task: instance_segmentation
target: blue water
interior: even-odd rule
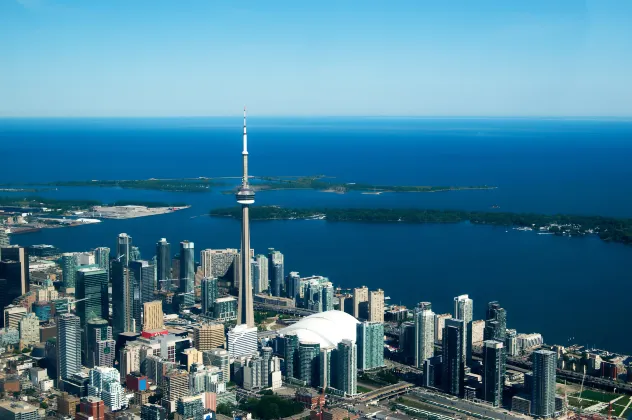
[[[497,203],[505,211],[593,214],[632,218],[632,121],[616,120],[434,119],[249,119],[249,148],[253,175],[298,175],[327,174],[348,182],[429,185],[497,185],[498,190],[419,194],[341,195],[309,191],[277,191],[257,194],[257,205],[459,208],[484,210]],[[499,300],[508,311],[508,325],[522,332],[541,332],[549,343],[565,344],[571,336],[575,342],[631,353],[627,305],[632,292],[632,247],[604,243],[596,238],[564,238],[468,224],[423,226],[331,223],[319,221],[253,222],[252,241],[257,253],[274,246],[286,255],[286,271],[299,271],[304,275],[323,274],[342,287],[362,285],[384,288],[393,301],[410,305],[423,300],[432,301],[436,311],[449,312],[455,294],[469,293],[475,301],[475,314],[482,318],[487,300]],[[155,178],[240,175],[240,118],[224,119],[0,120],[0,182],[30,182],[60,180]],[[156,240],[166,236],[173,244],[185,239],[194,241],[197,249],[239,247],[239,222],[202,216],[212,207],[233,205],[233,198],[216,192],[204,194],[93,188],[62,188],[40,194],[58,198],[91,198],[109,202],[119,199],[189,202],[192,208],[173,214],[64,229],[53,229],[15,237],[20,244],[51,243],[67,251],[114,245],[118,232],[129,232],[145,257],[151,257]]]

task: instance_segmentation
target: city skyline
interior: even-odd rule
[[[632,104],[627,99],[632,93],[626,74],[632,73],[632,61],[627,53],[632,47],[632,4],[624,1],[535,1],[516,4],[494,1],[444,3],[403,1],[393,8],[377,2],[365,2],[361,6],[326,1],[308,5],[280,2],[273,7],[249,1],[231,4],[196,1],[187,4],[146,2],[68,3],[43,0],[4,1],[0,6],[0,38],[11,40],[0,47],[5,63],[0,70],[0,117],[51,116],[179,116],[234,115],[233,110],[245,102],[257,115],[290,116],[334,115],[367,116],[632,116]],[[258,69],[251,72],[246,63]]]

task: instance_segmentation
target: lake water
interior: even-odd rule
[[[495,190],[438,193],[365,195],[354,193],[342,195],[309,191],[279,191],[258,193],[256,205],[273,204],[302,207],[408,207],[483,210],[498,204],[503,211],[592,214],[632,218],[632,122],[619,120],[433,119],[249,119],[250,173],[254,175],[330,175],[347,182],[411,185],[494,185]],[[474,300],[475,315],[482,319],[487,301],[499,300],[508,313],[508,326],[523,332],[541,332],[548,343],[566,344],[572,336],[575,342],[632,354],[627,307],[632,291],[632,247],[604,243],[595,237],[567,238],[468,224],[444,225],[355,224],[320,221],[253,222],[251,242],[257,253],[273,247],[285,253],[286,271],[326,275],[337,285],[381,287],[392,301],[412,306],[419,301],[431,301],[436,312],[450,312],[454,295],[469,293]],[[241,119],[142,119],[0,120],[0,182],[33,182],[58,180],[127,179],[240,175]],[[234,198],[219,193],[178,193],[96,188],[62,188],[40,194],[57,198],[188,202],[192,208],[172,214],[128,220],[107,220],[99,224],[65,229],[50,229],[14,237],[12,241],[25,245],[48,242],[70,252],[101,246],[114,246],[117,233],[128,232],[146,259],[152,257],[156,240],[165,236],[173,245],[184,239],[194,241],[197,249],[239,247],[239,221],[205,217],[210,208],[234,205]]]

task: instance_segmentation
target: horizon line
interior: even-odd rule
[[[329,118],[333,119],[340,118],[377,119],[574,119],[597,120],[616,119],[623,120],[628,119],[632,120],[632,115],[555,115],[551,116],[541,115],[432,115],[363,115],[359,114],[355,115],[329,115],[325,114],[305,115],[300,114],[296,115],[254,114],[255,119],[262,118],[270,119],[277,118],[299,119],[314,118]],[[196,119],[219,118],[234,118],[238,117],[242,118],[243,114],[225,114],[219,115],[150,115],[144,116],[140,115],[134,116],[60,116],[6,116],[0,115],[0,120],[33,120],[37,119],[44,120],[66,119],[67,120],[74,119],[78,120],[97,119]]]

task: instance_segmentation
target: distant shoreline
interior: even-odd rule
[[[475,224],[509,227],[522,231],[533,231],[540,234],[552,234],[562,236],[574,236],[597,235],[604,241],[632,245],[632,219],[574,215],[551,215],[527,213],[518,213],[423,209],[385,209],[363,208],[337,209],[309,209],[287,208],[276,206],[258,206],[250,208],[251,221],[282,220],[325,220],[331,222],[398,223],[417,224],[431,223],[436,224],[468,222]],[[209,213],[211,217],[229,217],[237,219],[241,218],[241,211],[239,207],[213,209]]]

